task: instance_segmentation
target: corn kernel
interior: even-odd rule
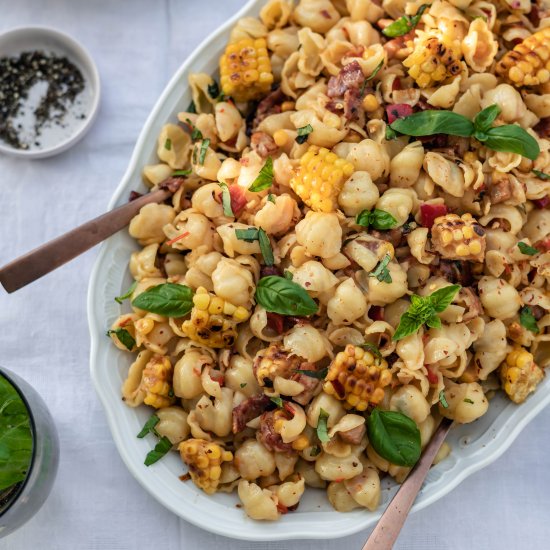
[[[522,347],[518,346],[513,349],[507,356],[505,361],[501,365],[499,369],[499,373],[503,389],[511,400],[516,403],[522,403],[530,393],[534,391],[544,376],[544,372],[539,366],[534,363],[534,358],[532,354]]]
[[[289,140],[289,137],[287,133],[284,129],[281,129],[276,131],[273,135],[273,139],[276,145],[280,147],[281,147],[287,144]]]
[[[284,101],[281,105],[281,112],[285,112],[290,111],[295,109],[295,103],[292,101]]]
[[[298,451],[301,451],[307,448],[310,444],[309,440],[308,440],[307,436],[306,436],[302,434],[296,440],[292,442],[292,448]]]

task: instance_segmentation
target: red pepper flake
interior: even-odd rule
[[[438,382],[438,378],[436,374],[431,370],[430,366],[426,365],[427,373],[427,378],[431,386],[432,385],[436,385]]]
[[[223,374],[218,371],[210,371],[210,378],[216,382],[222,387],[223,387],[225,382],[225,378]]]
[[[288,508],[283,504],[279,502],[277,504],[277,510],[282,514],[287,514],[288,512]]]
[[[283,316],[277,313],[267,312],[267,326],[273,330],[278,334],[282,334],[284,331],[284,321]]]
[[[441,204],[422,204],[420,208],[421,214],[421,222],[422,226],[431,229],[434,223],[434,220],[439,217],[447,214],[448,210],[446,206]]]
[[[331,19],[331,16],[329,12],[325,9],[324,9],[320,11],[321,15],[327,19]]]
[[[165,244],[169,246],[182,239],[191,234],[190,233],[188,230],[180,235],[166,242]]]
[[[413,110],[411,106],[407,104],[396,104],[392,105],[386,106],[386,110],[389,124],[393,123],[397,119],[409,116],[413,114]]]
[[[550,203],[550,196],[546,196],[540,199],[537,199],[533,201],[535,205],[537,208],[542,209],[546,208]]]

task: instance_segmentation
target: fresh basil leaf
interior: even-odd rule
[[[135,339],[132,336],[126,329],[122,328],[118,328],[111,330],[107,331],[107,336],[114,334],[121,343],[131,352],[136,343]]]
[[[310,133],[313,132],[313,127],[309,124],[306,125],[306,126],[298,128],[297,131],[297,136],[295,140],[298,144],[302,144],[306,142]]]
[[[401,316],[399,324],[393,336],[393,340],[397,341],[417,332],[422,325],[423,324],[421,320],[413,316],[407,312],[406,312]]]
[[[249,228],[245,229],[235,229],[235,234],[237,239],[245,241],[250,243],[258,240],[259,236],[259,232],[257,228]]]
[[[18,392],[6,378],[0,374],[0,492],[26,479],[29,468],[31,464],[33,449],[33,441],[31,424],[29,414],[26,406]]]
[[[530,307],[525,305],[520,311],[520,324],[525,328],[535,334],[539,334],[540,330],[535,317]]]
[[[393,38],[405,35],[413,29],[418,23],[422,15],[427,8],[430,7],[430,4],[423,4],[418,10],[416,15],[412,16],[406,15],[398,19],[383,29],[382,32],[385,36]]]
[[[274,266],[274,257],[272,249],[270,240],[267,234],[264,230],[260,228],[258,232],[259,242],[261,252],[264,259],[265,265],[270,266]]]
[[[355,222],[356,224],[366,228],[370,227],[372,214],[369,210],[363,210],[358,214],[356,215]]]
[[[379,360],[381,360],[382,356],[378,347],[371,343],[366,342],[358,346],[368,351],[373,355]]]
[[[410,418],[402,413],[395,411],[384,411],[374,408],[367,421],[367,430],[369,442],[377,453],[383,458],[396,465],[408,467],[414,466],[420,457],[421,451],[421,445],[420,432],[415,422]]]
[[[328,434],[328,430],[327,421],[329,417],[329,413],[328,413],[322,408],[320,408],[317,427],[316,429],[317,433],[317,436],[321,442],[330,442],[330,437]]]
[[[146,466],[150,466],[162,458],[171,450],[173,445],[169,439],[165,436],[160,439],[155,446],[154,450],[150,451],[147,455],[144,463]]]
[[[293,371],[296,373],[303,374],[303,375],[319,380],[323,380],[326,376],[328,372],[328,368],[324,368],[318,371],[312,370],[307,370],[297,369]]]
[[[275,204],[276,203],[275,196],[271,193],[269,193],[267,197],[267,201],[271,202]]]
[[[257,303],[261,305],[267,311],[284,315],[303,316],[308,316],[317,312],[318,306],[303,287],[283,277],[277,276],[268,276],[260,279],[257,285],[255,296]]]
[[[446,409],[449,408],[449,405],[446,399],[445,392],[446,391],[442,389],[439,394],[439,402],[441,403],[442,407]]]
[[[150,288],[136,297],[132,302],[132,306],[167,317],[182,317],[188,314],[191,310],[193,306],[192,298],[193,294],[192,290],[187,286],[173,283],[165,283]]]
[[[184,170],[178,170],[174,171],[172,175],[173,177],[184,176],[188,176],[192,174],[192,170],[188,169]]]
[[[501,112],[501,108],[498,105],[494,104],[479,112],[476,116],[474,120],[475,132],[486,132],[492,125],[494,121],[498,116]]]
[[[283,406],[283,401],[281,397],[271,397],[270,400],[276,405],[280,408],[284,407]]]
[[[375,277],[381,282],[392,283],[392,279],[391,275],[387,266],[391,260],[391,255],[387,253],[381,261],[380,261],[375,270],[369,273],[369,277]]]
[[[260,192],[272,186],[273,180],[273,161],[271,157],[267,157],[266,161],[264,165],[261,169],[258,175],[248,190],[252,192]]]
[[[153,414],[147,421],[140,432],[138,433],[137,438],[143,438],[148,434],[151,432],[155,433],[155,427],[161,419],[155,414]]]
[[[451,303],[454,298],[461,288],[461,285],[450,285],[439,289],[433,292],[429,297],[430,302],[437,313],[443,312]]]
[[[220,95],[220,91],[219,86],[216,80],[213,80],[212,84],[208,84],[207,90],[209,95],[212,99],[216,99]]]
[[[206,137],[201,143],[199,157],[199,163],[200,165],[204,165],[204,163],[208,148],[210,144],[210,139]]]
[[[380,209],[374,209],[371,214],[371,224],[373,228],[381,231],[388,230],[394,227],[398,223],[395,217],[388,212]]]
[[[169,151],[172,149],[172,142],[170,138],[167,138],[165,141],[164,148]]]
[[[496,151],[503,152],[507,152],[519,154],[531,160],[535,160],[540,153],[540,149],[536,140],[525,130],[519,126],[513,124],[509,125],[499,126],[491,128],[486,131],[487,138],[484,142],[485,146]]]
[[[463,398],[463,402],[471,404],[474,404],[474,401],[468,398],[465,398],[464,400]]]
[[[442,327],[442,323],[440,318],[435,314],[433,316],[427,319],[425,323],[429,328],[433,328],[438,329]]]
[[[117,303],[122,304],[124,300],[130,298],[135,289],[137,285],[137,281],[134,281],[125,293],[124,293],[120,296],[114,298]]]
[[[218,183],[222,191],[222,203],[224,215],[228,217],[236,217],[232,210],[231,201],[231,196],[228,187],[226,183]]]
[[[539,253],[538,249],[527,244],[523,242],[518,242],[517,245],[521,252],[526,255],[531,255],[529,256],[535,255]]]
[[[406,117],[396,119],[389,127],[402,134],[418,137],[440,134],[444,134],[462,137],[470,137],[474,131],[474,126],[472,122],[462,115],[450,111],[440,110],[428,110],[419,112]]]
[[[539,178],[544,181],[546,181],[550,180],[550,174],[548,174],[538,170],[532,170],[533,173]]]

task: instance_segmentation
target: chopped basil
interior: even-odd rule
[[[184,176],[188,176],[192,174],[192,170],[188,169],[184,170],[178,170],[174,171],[172,175],[173,177]]]
[[[402,315],[398,326],[393,336],[393,340],[396,341],[416,332],[424,324],[433,328],[441,328],[441,321],[437,315],[448,307],[460,289],[460,285],[450,285],[435,291],[430,295],[423,297],[413,294],[411,297],[411,304],[407,311]]]
[[[117,303],[122,304],[124,300],[130,298],[135,289],[137,285],[137,281],[134,281],[125,293],[124,293],[120,296],[114,298]]]
[[[523,242],[518,242],[517,245],[521,252],[526,255],[535,255],[539,253],[539,250]]]
[[[240,383],[240,387],[243,388],[247,386],[247,384],[245,381],[244,383]]]
[[[269,193],[267,197],[267,201],[271,202],[275,204],[276,203],[275,196],[271,193]]]
[[[370,226],[377,230],[388,230],[394,227],[399,222],[389,212],[379,209],[375,209],[372,211],[364,210],[357,215],[355,220],[356,224],[367,228]]]
[[[550,180],[550,174],[548,174],[538,170],[532,170],[533,173],[539,178],[544,181]]]
[[[431,4],[422,4],[414,16],[405,15],[396,20],[381,31],[387,37],[393,38],[405,35],[413,29],[419,22],[425,10],[431,6]]]
[[[448,402],[447,402],[444,389],[443,391],[442,389],[439,394],[439,402],[441,403],[442,407],[446,409],[449,408]]]
[[[322,380],[326,377],[326,376],[328,372],[328,368],[324,368],[318,371],[314,370],[307,370],[297,369],[293,371],[295,372],[315,379]]]
[[[227,184],[223,183],[218,183],[222,191],[222,203],[224,215],[230,217],[235,217],[232,209],[231,202],[231,196]]]
[[[167,317],[182,317],[188,314],[191,310],[193,306],[192,298],[193,294],[192,290],[187,286],[173,283],[166,283],[151,287],[136,297],[132,302],[132,306]]]
[[[276,405],[280,408],[284,407],[283,406],[283,401],[281,397],[271,397],[270,400]]]
[[[206,138],[201,143],[199,157],[199,163],[200,165],[204,165],[204,163],[207,151],[210,144],[210,139]]]
[[[169,439],[165,436],[159,440],[155,446],[154,450],[150,451],[147,455],[144,463],[146,466],[150,466],[162,458],[171,450],[173,445]]]
[[[389,125],[386,126],[385,134],[385,138],[388,142],[397,138],[397,132]]]
[[[322,407],[320,409],[317,426],[317,436],[321,442],[330,442],[330,437],[328,434],[328,430],[327,421],[329,417],[329,413],[327,413]]]
[[[297,131],[297,136],[295,140],[298,144],[302,144],[306,142],[310,133],[313,132],[313,127],[309,124],[306,125],[306,126],[298,128]]]
[[[252,192],[260,192],[272,186],[274,174],[273,173],[273,161],[271,157],[267,157],[264,165],[261,169],[258,175],[254,181],[251,185],[248,190]]]
[[[220,96],[220,91],[218,83],[214,79],[212,83],[208,85],[207,90],[209,95],[212,99],[216,99]]]
[[[317,312],[318,306],[314,300],[309,295],[303,287],[283,277],[277,276],[268,276],[260,279],[256,288],[255,298],[258,304],[262,306],[266,311],[276,313],[283,315],[304,316],[308,316]]]
[[[520,323],[523,327],[532,332],[538,334],[540,330],[535,317],[530,307],[525,305],[520,311]]]
[[[137,437],[139,438],[143,438],[148,434],[152,432],[152,433],[156,433],[155,428],[155,427],[161,419],[156,415],[154,413],[147,421],[140,432],[138,433]]]
[[[132,336],[126,329],[122,328],[117,328],[112,330],[107,331],[107,336],[114,334],[119,341],[121,343],[130,351],[132,351],[136,344],[135,340]]]
[[[375,277],[381,282],[392,283],[392,279],[391,275],[387,266],[391,260],[391,255],[387,253],[377,266],[375,270],[369,273],[369,277]]]
[[[260,248],[262,255],[264,259],[265,265],[270,266],[274,266],[274,257],[272,249],[270,240],[266,232],[261,228],[260,228],[258,232],[258,236]]]
[[[378,360],[382,360],[382,356],[378,347],[371,343],[366,342],[358,346],[368,351],[375,356]]]
[[[186,110],[186,112],[193,113],[191,114],[196,114],[197,112],[196,107],[194,101],[191,101],[189,105]]]
[[[361,87],[359,95],[360,98],[363,97],[364,93],[367,83],[375,77],[383,66],[385,61],[386,60],[382,59],[369,76],[365,78]]]
[[[235,229],[235,234],[237,239],[245,241],[250,243],[258,240],[259,236],[259,232],[257,228],[249,228],[245,229]]]
[[[312,457],[314,457],[320,454],[321,450],[319,446],[315,446],[311,448],[310,455]]]
[[[471,404],[474,404],[474,401],[468,398],[465,398],[464,400],[463,398],[463,402]]]
[[[395,411],[384,411],[374,408],[367,421],[367,431],[369,442],[377,453],[383,458],[396,465],[410,467],[415,465],[421,455],[421,443],[420,432],[415,422],[403,413]]]
[[[170,138],[167,138],[165,141],[164,148],[169,151],[172,149],[172,142]]]
[[[202,140],[203,138],[202,132],[193,124],[189,118],[188,119],[187,117],[186,122],[188,124],[192,131],[191,135],[191,139],[194,141],[198,140]]]

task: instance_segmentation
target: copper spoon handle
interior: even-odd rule
[[[443,419],[412,471],[394,496],[369,537],[362,550],[391,550],[396,541],[419,491],[436,455],[452,424],[451,420]]]
[[[102,215],[62,235],[14,260],[0,269],[0,282],[7,292],[11,293],[38,279],[78,256],[126,226],[144,205],[155,202],[157,203],[165,200],[173,194],[169,189],[160,189],[136,199],[124,205]]]

